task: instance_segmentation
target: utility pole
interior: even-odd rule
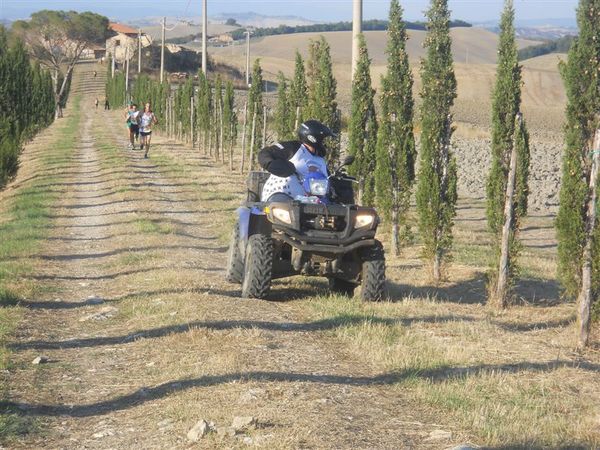
[[[142,55],[141,57],[142,51],[142,43],[141,41],[142,31],[140,28],[138,31],[138,74],[141,73],[142,67]]]
[[[359,51],[359,36],[362,31],[362,0],[353,0],[353,17],[352,40],[352,71],[351,78],[353,79],[356,69],[357,64],[359,57],[358,53]]]
[[[126,49],[126,53],[125,57],[126,59],[125,63],[126,67],[126,75],[125,86],[126,98],[129,91],[129,58],[129,46],[127,46]]]
[[[162,28],[162,36],[161,53],[160,74],[160,80],[161,84],[163,83],[164,79],[164,63],[165,43],[165,39],[166,17],[163,17]]]
[[[249,86],[250,84],[250,31],[245,31],[246,37],[246,85]]]
[[[207,26],[208,22],[207,17],[207,0],[203,0],[202,9],[202,71],[205,76],[207,72]]]
[[[115,67],[116,49],[116,45],[113,49],[111,61],[111,78],[114,78],[115,74]]]

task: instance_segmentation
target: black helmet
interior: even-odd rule
[[[322,144],[327,137],[335,137],[335,135],[330,128],[316,120],[308,120],[301,124],[297,132],[299,139],[302,143],[308,144],[315,148],[319,156],[325,156],[326,152],[326,147]]]

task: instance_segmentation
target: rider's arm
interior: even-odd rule
[[[294,164],[288,160],[293,157],[299,146],[283,145],[278,143],[272,146],[266,147],[261,150],[258,155],[258,162],[264,169],[273,174],[280,177],[288,177],[294,174],[296,171]]]

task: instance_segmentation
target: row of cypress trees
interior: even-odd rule
[[[376,204],[392,227],[392,250],[398,255],[403,241],[411,234],[407,222],[410,200],[414,189],[423,257],[430,263],[432,278],[437,282],[442,280],[445,266],[451,257],[457,190],[457,168],[451,145],[453,131],[451,110],[456,96],[456,79],[454,75],[450,33],[450,13],[446,0],[432,0],[427,16],[426,56],[422,59],[420,70],[422,85],[420,95],[422,102],[417,112],[421,130],[418,175],[416,171],[417,154],[414,131],[415,107],[413,96],[413,79],[406,48],[407,34],[398,0],[392,0],[390,7],[387,52],[388,59],[387,70],[381,79],[380,114],[376,118],[370,71],[370,61],[364,36],[360,36],[358,64],[353,78],[352,111],[349,127],[349,152],[357,158],[351,169],[358,178],[362,204]],[[502,18],[497,77],[493,100],[492,164],[487,183],[487,216],[496,256],[492,260],[489,285],[490,292],[494,291],[500,251],[510,157],[513,146],[517,146],[518,162],[512,220],[510,224],[509,266],[510,276],[516,273],[516,260],[519,248],[517,236],[520,220],[527,210],[529,158],[528,136],[524,121],[516,127],[515,117],[520,111],[521,93],[521,77],[517,54],[512,0],[507,0]]]
[[[54,101],[51,74],[37,63],[33,65],[22,41],[8,34],[4,28],[0,26],[0,188],[17,172],[19,156],[24,140],[29,139],[37,132],[51,124],[54,119]]]

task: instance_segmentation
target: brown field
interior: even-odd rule
[[[490,97],[495,75],[496,48],[498,39],[494,33],[478,28],[454,28],[452,33],[458,91],[456,106],[456,119],[486,128],[489,124]],[[523,94],[524,112],[528,120],[541,131],[560,131],[565,98],[563,86],[557,68],[557,57],[551,55],[525,62],[523,68],[524,90]],[[251,42],[251,58],[260,58],[266,79],[275,80],[279,70],[289,77],[293,76],[294,53],[297,48],[306,59],[309,40],[319,38],[320,33],[302,33],[298,34],[260,38]],[[348,111],[350,92],[350,46],[351,32],[331,32],[324,34],[331,47],[335,76],[338,82],[339,104]],[[365,32],[372,62],[372,76],[374,87],[378,88],[381,75],[385,72],[386,58],[385,51],[386,31]],[[245,71],[245,45],[210,49],[212,57]],[[419,89],[418,61],[425,54],[422,45],[425,32],[409,30],[408,52],[414,68],[416,95]],[[533,41],[519,40],[518,44],[520,48],[537,43]]]

